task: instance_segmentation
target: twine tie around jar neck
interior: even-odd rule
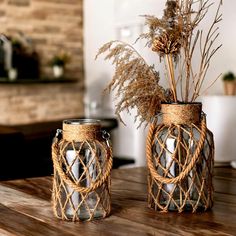
[[[68,124],[63,123],[63,127],[62,134],[64,140],[69,141],[78,141],[76,142],[87,140],[93,141],[91,140],[101,140],[102,136],[101,124],[78,124],[74,125]]]
[[[201,121],[202,105],[201,103],[188,103],[184,104],[162,104],[161,107],[161,111],[163,115],[163,123],[167,125],[175,124],[176,125],[183,125],[200,124]]]

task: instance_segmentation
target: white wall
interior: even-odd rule
[[[217,55],[217,60],[215,60],[214,68],[218,68],[218,71],[220,71],[224,73],[230,70],[234,72],[236,75],[236,43],[235,45],[236,37],[236,26],[235,28],[236,16],[235,12],[236,6],[236,1],[226,0],[224,0],[223,3],[222,14],[223,12],[223,19],[220,32],[221,32],[220,38],[223,44],[223,46],[218,56]],[[223,88],[221,81],[218,81],[218,85],[213,88],[211,92],[213,93],[222,94]]]
[[[211,67],[207,76],[207,80],[214,80],[219,74],[223,74],[229,71],[233,71],[236,75],[236,43],[235,45],[236,37],[236,32],[235,28],[236,16],[235,12],[236,6],[236,1],[228,0],[223,0],[223,4],[221,8],[221,11],[223,15],[223,19],[220,25],[220,30],[219,43],[222,43],[223,45],[211,62]],[[221,78],[220,78],[213,87],[209,90],[207,94],[212,95],[223,95],[223,86]],[[209,16],[213,16],[213,12],[209,12]],[[207,27],[207,24],[204,25]]]
[[[84,22],[85,36],[84,40],[85,44],[85,69],[86,83],[88,90],[89,97],[93,100],[101,100],[101,92],[111,78],[114,70],[109,64],[101,59],[94,61],[95,55],[99,47],[110,40],[117,39],[121,39],[132,43],[138,36],[142,28],[143,18],[138,16],[145,14],[152,14],[157,16],[161,16],[165,0],[84,0]],[[236,21],[236,16],[235,12],[236,6],[236,1],[224,0],[222,11],[224,15],[220,30],[220,41],[223,42],[223,46],[216,56],[212,61],[212,66],[207,76],[208,80],[214,80],[220,73],[224,73],[230,70],[236,73],[236,46],[235,42],[236,36],[236,31],[234,25]],[[145,159],[144,147],[145,143],[145,133],[142,129],[137,131],[133,122],[133,117],[124,115],[127,127],[121,126],[116,134],[115,147],[115,152],[120,155],[131,156],[135,156],[137,160],[137,165],[145,165]],[[142,45],[138,44],[135,46],[150,62],[154,62],[159,59],[152,56],[150,51],[144,50]],[[223,94],[222,81],[220,79],[208,92],[208,94]],[[109,106],[111,101],[108,97],[102,101],[107,103],[105,106]],[[210,24],[204,24],[204,27],[208,27]],[[210,11],[208,15],[214,15]]]
[[[204,112],[206,112],[207,118],[208,128],[212,131],[214,135],[215,147],[215,161],[222,164],[227,164],[231,161],[236,161],[236,148],[235,144],[236,136],[236,112],[235,108],[236,100],[236,96],[207,96],[202,98]]]
[[[120,39],[133,43],[140,33],[139,28],[143,23],[143,18],[139,15],[150,14],[156,14],[156,9],[152,8],[156,1],[157,0],[145,0],[145,4],[143,4],[143,0],[84,0],[84,44],[85,66],[86,85],[90,90],[90,96],[98,95],[105,86],[111,79],[113,72],[113,68],[108,62],[104,62],[101,58],[95,61],[94,58],[99,48],[105,43],[111,40]],[[125,38],[119,37],[119,31],[127,27],[132,33],[131,37]],[[160,7],[159,14],[161,14],[164,1],[160,0],[157,9]],[[97,90],[98,85],[100,91]],[[94,86],[95,90],[93,90]]]
[[[113,38],[114,38],[113,23],[114,16],[113,11],[114,0],[85,0],[84,3],[84,56],[86,85],[89,90],[89,93],[92,98],[90,99],[96,99],[100,98],[103,89],[110,79],[112,74],[112,67],[108,63],[104,63],[104,61],[100,60],[95,61],[95,56],[99,48],[106,42]]]

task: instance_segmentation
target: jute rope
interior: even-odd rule
[[[156,180],[162,183],[167,184],[175,184],[179,182],[185,178],[193,168],[197,161],[199,157],[199,155],[202,150],[205,140],[207,132],[206,121],[205,115],[203,115],[201,122],[201,126],[200,139],[197,147],[189,163],[181,172],[178,176],[171,178],[167,178],[160,175],[157,172],[153,162],[152,149],[152,145],[155,135],[154,135],[157,130],[157,126],[153,124],[151,124],[149,130],[147,138],[146,150],[147,160],[147,165],[149,169],[151,176]]]
[[[58,161],[58,155],[59,151],[58,142],[54,142],[52,146],[52,158],[54,167],[63,181],[74,190],[78,192],[84,193],[88,193],[95,190],[96,189],[103,185],[107,180],[110,175],[112,167],[112,152],[111,147],[107,148],[108,147],[104,147],[105,143],[99,142],[104,148],[105,151],[106,149],[107,163],[106,165],[107,167],[101,178],[100,178],[94,182],[88,187],[81,187],[79,183],[76,183],[73,181],[71,179],[63,170],[62,165],[63,164]]]
[[[109,134],[101,130],[101,126],[98,121],[90,120],[68,120],[63,123],[63,130],[58,130],[52,146],[52,157],[54,168],[54,176],[52,197],[53,209],[55,216],[60,219],[74,221],[89,221],[95,218],[105,218],[110,212],[111,207],[110,194],[110,175],[112,167],[112,150],[109,144]],[[62,134],[62,139],[59,139],[59,134]]]
[[[167,125],[184,125],[199,124],[201,120],[201,113],[202,107],[201,103],[191,103],[189,104],[162,104],[161,107],[161,111],[163,115],[163,123]]]
[[[101,134],[101,125],[99,124],[91,124],[75,125],[67,124],[63,123],[63,139],[67,140],[68,141],[74,141],[81,142],[85,140],[97,140],[102,141]]]

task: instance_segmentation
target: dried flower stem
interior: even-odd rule
[[[177,102],[177,98],[176,85],[175,79],[174,68],[171,54],[166,54],[166,62],[168,67],[169,81],[171,88],[174,98],[174,102]]]
[[[201,30],[200,34],[200,38],[201,58],[201,63],[200,63],[198,79],[195,87],[195,91],[193,94],[191,101],[192,101],[196,100],[199,95],[203,85],[205,78],[206,75],[210,65],[210,61],[214,54],[221,48],[222,44],[212,49],[214,43],[218,37],[219,35],[218,31],[218,27],[215,28],[215,25],[219,23],[222,19],[222,14],[219,13],[220,7],[222,3],[222,1],[220,1],[220,2],[217,9],[216,14],[212,23],[208,31],[205,39],[203,44],[203,33]]]
[[[192,33],[191,27],[190,30],[188,29],[191,24],[191,14],[186,14],[185,19],[186,19],[187,31],[187,35],[186,39],[183,44],[184,53],[185,59],[185,64],[186,64],[185,68],[186,72],[185,87],[185,97],[184,101],[187,102],[188,102],[190,82],[191,61],[190,52],[190,51],[192,36],[193,31]],[[193,1],[186,1],[185,4],[185,9],[184,11],[188,13],[189,12],[191,12],[192,2]]]

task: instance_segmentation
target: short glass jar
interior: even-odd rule
[[[109,141],[109,134],[102,130],[100,121],[92,119],[78,119],[74,120],[67,120],[63,121],[63,130],[58,132],[62,134],[61,140],[58,135],[53,144],[52,155],[54,166],[53,200],[53,206],[55,215],[61,219],[76,221],[81,219],[81,221],[102,218],[108,215],[110,211],[110,173],[112,166],[112,156]]]

